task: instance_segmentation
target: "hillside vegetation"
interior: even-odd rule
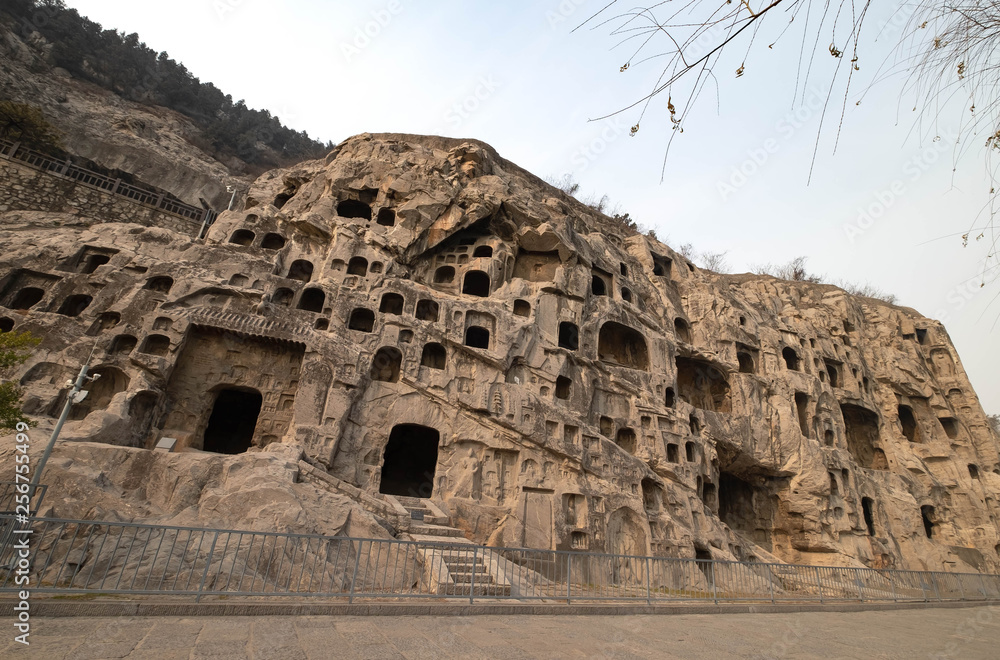
[[[167,107],[189,117],[200,131],[205,144],[196,144],[221,161],[234,155],[257,172],[325,155],[334,146],[316,141],[305,132],[288,128],[266,110],[251,109],[241,100],[236,101],[209,82],[203,83],[182,64],[171,59],[166,52],[156,52],[141,41],[139,36],[105,28],[65,6],[62,0],[6,0],[0,7],[0,15],[13,23],[13,27],[24,39],[36,32],[52,45],[47,59],[50,64],[67,70],[75,77],[92,82],[130,101]]]

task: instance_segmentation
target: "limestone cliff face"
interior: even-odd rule
[[[182,449],[222,452],[259,451],[275,442],[297,446],[334,476],[369,493],[431,497],[471,539],[492,544],[692,557],[743,558],[917,569],[1000,570],[996,499],[1000,486],[998,444],[943,326],[909,309],[850,295],[833,286],[704,272],[660,242],[621,231],[613,222],[503,159],[480,142],[400,135],[360,135],[339,145],[326,159],[263,175],[253,184],[243,209],[222,214],[202,241],[172,230],[90,220],[87,226],[63,226],[59,214],[21,212],[4,218],[0,324],[41,333],[46,340],[23,374],[31,414],[56,415],[66,380],[96,343],[97,384],[74,410],[64,437],[148,448],[164,437],[175,438]]]

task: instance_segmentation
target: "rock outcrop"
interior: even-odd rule
[[[1000,486],[998,444],[943,325],[909,309],[850,295],[834,286],[704,271],[664,244],[629,231],[522,170],[479,141],[367,133],[345,141],[325,159],[265,174],[252,185],[243,209],[221,214],[203,241],[174,230],[92,218],[75,224],[45,209],[11,211],[4,215],[0,329],[29,329],[45,339],[22,373],[30,415],[55,417],[66,399],[64,384],[96,346],[90,395],[74,407],[63,438],[149,450],[166,437],[174,440],[185,466],[218,463],[217,453],[268,452],[286,444],[361,492],[431,498],[471,540],[497,545],[694,557],[774,559],[799,563],[947,570],[1000,570],[996,499]],[[125,450],[141,466],[140,449]]]

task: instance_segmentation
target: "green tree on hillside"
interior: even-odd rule
[[[61,142],[58,132],[44,117],[40,108],[11,101],[0,101],[0,138],[15,141],[19,141],[36,150],[49,152],[61,150]]]
[[[20,421],[34,426],[34,422],[25,417],[21,411],[21,398],[24,392],[15,381],[8,380],[8,376],[15,367],[25,362],[30,356],[30,349],[39,343],[40,339],[27,332],[0,332],[0,431],[13,430]]]

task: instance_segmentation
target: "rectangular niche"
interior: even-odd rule
[[[244,401],[259,405],[256,424],[247,431],[250,437],[240,440],[246,446],[263,446],[281,439],[294,417],[294,404],[305,345],[276,339],[253,337],[215,328],[197,326],[192,328],[179,356],[167,387],[167,411],[159,427],[166,433],[183,440],[187,446],[203,450],[206,431],[218,424],[221,413],[232,415]]]

